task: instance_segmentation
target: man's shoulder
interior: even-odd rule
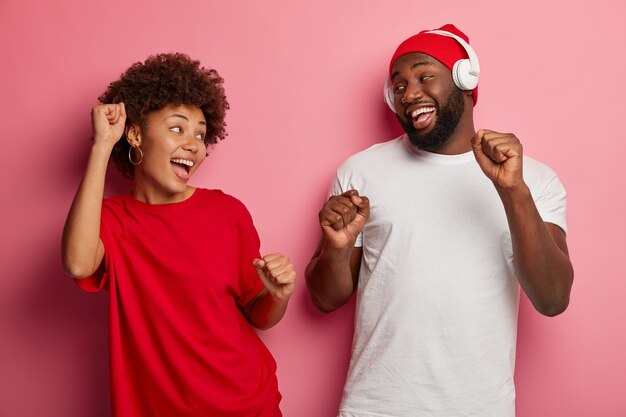
[[[377,143],[348,157],[340,166],[340,169],[352,169],[376,163],[379,163],[393,157],[398,154],[404,152],[403,141],[404,135],[384,142]]]
[[[524,165],[524,177],[528,180],[533,180],[543,178],[554,178],[558,175],[546,164],[524,154],[523,167]]]

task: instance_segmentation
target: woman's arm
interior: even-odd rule
[[[91,276],[101,264],[104,254],[104,247],[100,237],[100,223],[106,171],[108,163],[113,147],[123,134],[126,118],[125,108],[122,102],[118,104],[108,104],[95,106],[92,111],[92,119],[94,131],[94,143],[92,147],[85,173],[72,204],[64,228],[62,240],[62,260],[65,271],[73,278],[85,278]]]
[[[272,327],[280,321],[285,314],[289,300],[295,288],[295,282],[296,274],[294,266],[288,257],[279,253],[274,253],[265,256],[261,259],[254,260],[254,266],[265,288],[260,294],[246,305],[241,308],[247,320],[255,327],[261,329],[267,329]]]

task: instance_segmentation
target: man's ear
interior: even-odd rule
[[[131,147],[140,147],[142,140],[141,129],[137,124],[133,123],[127,127],[126,134],[126,138]]]
[[[474,94],[473,90],[463,90],[465,101],[466,106],[468,105],[473,108],[474,106]]]

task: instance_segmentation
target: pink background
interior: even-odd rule
[[[303,280],[303,270],[318,240],[317,214],[336,166],[347,156],[374,143],[395,137],[400,131],[382,101],[382,85],[388,60],[398,42],[419,30],[453,22],[468,33],[481,59],[482,73],[476,119],[478,127],[514,132],[523,141],[526,153],[555,168],[569,192],[569,243],[576,274],[571,306],[564,315],[551,319],[535,314],[524,297],[521,304],[517,371],[518,417],[569,416],[626,417],[626,343],[625,190],[626,9],[623,0],[503,2],[499,0],[421,2],[413,0],[359,2],[334,0],[270,1],[173,1],[117,2],[2,0],[0,4],[0,110],[2,138],[2,185],[0,311],[0,417],[100,417],[109,415],[107,361],[106,294],[82,294],[61,270],[59,250],[62,224],[86,163],[90,134],[89,112],[98,95],[131,64],[153,53],[182,51],[219,70],[225,78],[231,109],[228,115],[228,139],[218,145],[192,182],[198,186],[223,189],[247,203],[262,239],[262,251],[285,251],[296,263],[300,280],[286,317],[276,328],[260,334],[276,356],[285,416],[334,417],[338,405],[349,356],[354,302],[331,315],[321,315],[311,306]],[[124,192],[128,184],[113,172],[109,178],[108,193]]]

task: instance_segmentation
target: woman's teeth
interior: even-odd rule
[[[190,167],[193,167],[194,163],[195,162],[191,161],[182,159],[175,158],[177,159],[172,159],[171,162],[183,165]]]

